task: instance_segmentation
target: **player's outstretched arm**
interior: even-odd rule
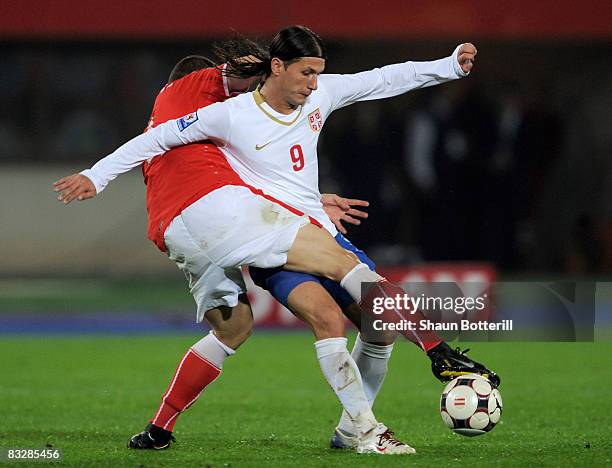
[[[221,143],[225,142],[229,128],[229,116],[227,108],[222,105],[225,103],[216,103],[181,118],[163,123],[132,139],[104,158],[99,161],[90,169],[82,171],[81,175],[86,176],[93,184],[98,195],[113,179],[152,158],[162,154],[175,147],[208,139],[213,139]]]
[[[369,214],[354,207],[366,207],[370,205],[368,201],[357,199],[350,199],[342,197],[336,194],[321,194],[321,200],[324,210],[328,216],[340,233],[345,234],[348,232],[341,222],[346,222],[355,225],[361,225],[361,220],[356,218],[366,219]]]
[[[396,96],[412,90],[436,85],[467,76],[473,68],[477,51],[475,46],[469,42],[457,46],[452,54],[448,57],[432,61],[420,62],[408,61],[354,74],[340,75],[327,74],[321,75],[319,82],[322,88],[329,96],[331,104],[331,111],[358,101],[380,99]]]
[[[91,180],[82,174],[71,174],[53,183],[54,191],[58,193],[58,200],[66,204],[68,204],[77,198],[80,201],[95,197],[97,194],[96,188]]]

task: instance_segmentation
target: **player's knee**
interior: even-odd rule
[[[327,266],[326,264],[324,276],[334,281],[339,283],[354,267],[360,263],[357,257],[350,252],[342,250],[341,252],[337,252],[334,256],[329,257],[330,261]]]
[[[252,316],[248,316],[241,320],[240,325],[236,330],[233,330],[233,339],[236,344],[232,349],[237,349],[241,345],[252,335],[254,322]]]
[[[368,316],[363,318],[363,315],[359,328],[362,341],[381,346],[387,346],[393,344],[396,340],[398,336],[397,332],[385,329],[381,330],[374,327],[372,318]]]
[[[215,329],[215,335],[225,344],[234,350],[241,346],[251,335],[253,330],[253,318],[249,315],[238,318],[236,317],[229,321],[220,325],[218,323]]]
[[[236,344],[231,348],[236,349],[244,343],[252,335],[253,329],[251,325],[250,327],[239,330],[237,334],[235,335],[234,339]]]
[[[240,334],[241,344],[243,343],[252,335],[253,331],[253,322],[251,321],[248,326],[242,329]]]
[[[353,303],[344,308],[343,313],[353,324],[360,332],[362,341],[381,346],[387,346],[393,344],[397,338],[398,334],[394,331],[390,331],[386,329],[380,330],[376,329],[373,325],[373,318],[369,315],[364,315],[363,311],[358,305]]]
[[[239,348],[252,334],[252,323],[249,325],[245,324],[239,327],[233,327],[219,330],[215,330],[215,334],[219,340],[229,347],[235,350]]]
[[[380,346],[388,346],[393,344],[396,340],[398,335],[396,332],[384,331],[377,331],[373,333],[369,333],[361,331],[362,341],[375,345]]]

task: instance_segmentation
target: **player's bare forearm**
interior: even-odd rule
[[[53,183],[53,189],[58,195],[57,199],[65,204],[68,204],[74,200],[82,201],[96,196],[97,194],[94,184],[89,178],[81,174],[73,174],[60,179]]]
[[[370,205],[368,201],[357,199],[350,199],[342,197],[336,194],[321,194],[321,200],[324,210],[332,222],[336,227],[340,233],[345,234],[348,232],[341,222],[346,222],[355,225],[361,225],[361,220],[356,218],[366,219],[369,214],[354,207],[366,207]]]

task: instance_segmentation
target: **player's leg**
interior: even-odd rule
[[[202,255],[211,263],[222,268],[230,268],[247,264],[266,268],[284,265],[287,260],[287,253],[294,241],[301,227],[310,222],[307,217],[297,216],[283,205],[253,194],[248,188],[240,186],[227,186],[210,193],[193,204],[183,211],[180,218],[187,234],[192,240],[194,245],[202,249]],[[366,400],[363,405],[347,410],[358,429],[371,427],[371,430],[359,429],[363,433],[357,451],[374,451],[378,448],[384,448],[383,453],[411,453],[413,449],[396,441],[384,425],[378,424],[372,427],[374,421]],[[347,388],[356,386],[351,380],[358,382],[356,368],[351,366],[345,338],[336,338],[317,341],[317,354],[321,361],[335,366],[334,373],[342,372],[347,375],[344,381]],[[331,384],[339,393],[344,390],[343,386]],[[331,236],[327,234],[332,243],[337,246]],[[326,363],[322,368],[328,368]]]
[[[203,390],[221,374],[225,359],[234,354],[239,346],[251,335],[253,320],[251,308],[245,294],[235,307],[220,306],[209,310],[205,313],[206,320],[212,329],[207,335],[192,345],[181,359],[177,368],[162,399],[161,404],[150,422],[155,426],[171,433],[179,415],[193,405]]]
[[[353,347],[352,356],[355,361],[362,376],[364,391],[371,408],[383,383],[388,370],[388,362],[398,333],[374,330],[372,316],[363,312],[350,296],[339,284],[328,279],[321,279],[322,284],[329,293],[342,308],[344,313],[360,332]],[[330,443],[331,448],[351,448],[356,431],[348,414],[344,410]],[[437,377],[440,377],[439,362],[445,366],[458,354],[452,352],[446,343],[442,342],[427,352],[432,362],[432,369]],[[355,246],[340,233],[335,238],[340,246],[356,255],[360,261],[374,271],[376,265],[364,252]],[[454,371],[464,371],[454,364]],[[446,366],[443,370],[450,370]]]
[[[342,311],[330,295],[321,285],[322,278],[305,273],[295,272],[290,272],[281,268],[264,269],[250,266],[249,272],[254,284],[268,291],[276,300],[287,308],[310,327],[316,339],[320,340],[346,336]]]
[[[339,283],[353,270],[362,264],[355,255],[342,248],[327,231],[311,224],[307,224],[300,228],[287,254],[287,258],[284,268],[288,270],[307,272],[330,279]]]
[[[340,246],[327,232],[312,225],[305,225],[300,229],[287,255],[286,269],[300,271],[310,271],[327,278],[340,284],[360,307],[365,312],[385,322],[400,322],[407,319],[416,323],[425,318],[420,311],[408,309],[404,310],[397,307],[385,310],[380,316],[373,313],[373,306],[375,301],[404,295],[402,288],[390,282],[374,271],[370,270],[367,264],[360,262],[356,255]],[[434,331],[419,331],[417,326],[410,330],[405,330],[401,333],[411,341],[418,344],[425,352],[434,347],[442,341]],[[362,292],[362,287],[364,283],[371,285],[368,290]]]
[[[362,317],[362,311],[346,291],[335,282],[319,277],[322,285],[342,310],[343,314],[362,332],[357,337],[351,354],[361,374],[364,388],[364,392],[370,406],[372,407],[384,380],[388,369],[388,363],[397,334],[386,331],[367,334],[373,328],[366,326],[362,327],[362,319],[365,325],[371,321],[369,316]],[[347,413],[343,411],[339,422],[333,436],[330,444],[332,448],[352,448],[356,431]],[[362,263],[366,264],[371,270],[375,270],[375,263],[340,233],[334,238],[340,246],[356,255]]]
[[[341,309],[318,281],[307,281],[296,286],[288,296],[287,304],[290,310],[307,323],[312,329],[318,340],[315,345],[321,370],[342,404],[343,412],[350,423],[352,433],[346,437],[347,445],[361,453],[377,452],[375,453],[402,454],[414,453],[414,449],[393,437],[393,433],[383,424],[377,422],[371,409],[371,404],[366,395],[358,366],[347,348],[347,340],[344,336],[343,317]]]
[[[128,448],[143,449],[160,449],[167,448],[173,439],[172,432],[179,415],[193,405],[205,388],[218,378],[222,370],[224,360],[235,353],[236,349],[251,335],[253,317],[250,306],[245,296],[234,308],[222,307],[215,308],[206,312],[205,316],[212,329],[210,333],[190,347],[180,361],[157,410],[144,431],[132,437],[128,444]]]
[[[358,261],[355,255],[339,246],[335,239],[325,230],[310,224],[306,216],[298,216],[283,205],[256,194],[249,188],[241,186],[225,186],[206,195],[182,212],[181,218],[188,233],[209,261],[223,268],[235,267],[241,265],[253,265],[264,268],[283,266],[290,270],[313,273],[339,282],[367,314],[373,317],[373,302],[384,298],[404,295],[404,291]],[[425,351],[429,351],[442,341],[434,331],[402,330],[406,338],[418,344]],[[416,323],[425,318],[419,310],[403,310],[393,308],[376,317],[386,322],[400,322],[407,319]],[[495,375],[481,366],[473,369],[483,374]],[[369,288],[362,297],[362,283],[368,284]],[[454,362],[469,361],[465,356]]]
[[[432,371],[441,381],[448,381],[456,376],[468,373],[478,373],[486,377],[496,386],[500,384],[500,378],[481,363],[474,361],[458,350],[453,350],[433,331],[419,329],[418,324],[426,318],[419,309],[394,307],[385,309],[381,315],[374,314],[374,303],[389,298],[394,298],[405,294],[402,288],[392,283],[374,271],[370,270],[366,264],[359,262],[356,256],[341,247],[327,232],[312,225],[304,225],[299,231],[287,254],[286,269],[298,271],[309,271],[337,282],[346,290],[367,316],[388,323],[412,322],[414,326],[400,332],[404,337],[416,344],[427,353],[432,361]],[[362,291],[362,283],[370,285],[369,289]]]
[[[373,414],[363,389],[363,383],[358,369],[347,348],[347,340],[344,335],[344,319],[341,310],[321,285],[314,281],[307,281],[296,286],[288,295],[287,304],[292,312],[310,326],[316,338],[315,347],[320,367],[327,381],[339,399],[356,429],[356,437],[375,429],[378,422]]]
[[[355,326],[360,332],[357,337],[351,354],[356,363],[361,374],[364,386],[364,392],[369,403],[372,408],[388,371],[388,364],[397,334],[389,331],[375,331],[371,326],[371,317],[363,313],[361,309],[353,300],[347,292],[336,283],[324,278],[321,283],[342,309],[343,313]],[[330,442],[330,447],[342,449],[351,448],[353,444],[355,429],[347,413],[343,410],[341,416]],[[344,247],[354,252],[363,263],[374,269],[375,265],[364,252],[356,248],[341,235],[337,242],[342,242]]]
[[[181,217],[176,217],[167,229],[165,239],[169,256],[185,274],[197,306],[197,321],[201,322],[205,318],[212,329],[210,333],[190,347],[180,361],[157,410],[144,431],[132,437],[127,447],[141,449],[159,449],[168,447],[172,437],[173,428],[179,415],[193,404],[204,389],[220,375],[225,358],[234,354],[236,349],[247,339],[251,332],[253,323],[252,312],[246,296],[246,288],[240,269],[223,269],[211,263],[207,256],[203,255],[200,246],[188,235]]]
[[[377,423],[364,392],[360,374],[354,361],[348,351],[344,327],[344,318],[341,310],[325,289],[321,285],[319,279],[308,274],[291,272],[279,268],[273,269],[250,268],[250,274],[256,284],[268,290],[277,300],[288,308],[311,328],[316,339],[315,348],[320,367],[327,381],[344,407],[349,419],[357,426],[355,430],[356,436],[375,429]]]
[[[344,319],[341,308],[325,289],[321,285],[322,278],[303,273],[291,272],[279,268],[271,269],[250,268],[251,277],[257,285],[267,290],[293,313],[309,325],[317,339],[315,346],[321,369],[328,382],[342,403],[346,417],[350,421],[351,433],[349,444],[351,448],[358,448],[367,428],[356,426],[354,414],[370,414],[372,431],[383,433],[388,430],[377,425],[370,409],[371,405],[364,390],[359,370],[346,346],[347,341],[344,335]],[[409,447],[390,437],[380,440],[384,445],[392,445],[399,451],[410,451]]]
[[[212,329],[210,333],[192,345],[182,357],[163,396],[160,404],[144,431],[133,436],[128,443],[128,448],[143,449],[160,449],[167,448],[173,439],[172,432],[179,415],[193,405],[205,388],[217,379],[221,373],[225,359],[235,353],[237,348],[250,336],[253,324],[253,315],[245,295],[236,307],[217,307],[206,312],[205,316]]]
[[[377,332],[374,336],[367,337],[367,326],[366,333],[358,333],[351,354],[361,374],[364,385],[364,392],[369,403],[372,408],[388,371],[388,362],[392,353],[395,339],[397,334],[389,332]],[[352,448],[355,429],[350,418],[343,410],[330,442],[331,448],[342,449]],[[353,302],[343,307],[343,313],[355,326],[359,330],[361,330],[362,312],[358,305]]]
[[[288,308],[299,318],[309,326],[317,340],[322,340],[345,337],[344,317],[341,310],[332,298],[318,282],[308,281],[300,284],[289,293],[287,301]]]

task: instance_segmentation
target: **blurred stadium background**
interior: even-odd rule
[[[321,190],[370,200],[370,218],[363,226],[350,229],[349,237],[383,266],[413,266],[435,262],[453,262],[453,269],[477,261],[476,275],[493,268],[499,278],[570,277],[604,277],[612,272],[612,61],[612,6],[606,1],[587,1],[577,10],[571,1],[520,2],[450,1],[440,3],[388,1],[376,8],[357,2],[316,2],[274,1],[242,6],[186,1],[178,7],[160,2],[131,1],[120,4],[95,2],[89,6],[67,0],[38,1],[31,12],[18,3],[1,1],[0,48],[2,56],[0,102],[5,111],[0,119],[0,188],[2,192],[0,242],[0,300],[9,308],[43,298],[101,296],[108,307],[108,284],[133,282],[135,294],[140,283],[165,287],[181,308],[191,308],[179,273],[145,238],[144,184],[138,170],[122,177],[97,200],[67,208],[56,202],[48,187],[56,178],[85,168],[143,129],[155,97],[176,60],[188,54],[211,55],[210,45],[235,31],[267,41],[283,24],[306,23],[329,43],[328,72],[352,72],[406,59],[424,60],[446,55],[459,41],[475,41],[480,53],[473,77],[450,85],[419,91],[394,99],[362,104],[337,112],[327,125],[320,144]],[[256,299],[269,308],[265,295]]]
[[[145,187],[138,169],[119,178],[97,199],[67,207],[56,201],[50,185],[60,177],[88,167],[144,128],[157,92],[162,88],[172,67],[185,54],[211,55],[211,44],[236,32],[267,42],[280,27],[304,23],[323,37],[329,48],[328,73],[350,73],[402,60],[427,60],[447,55],[459,42],[473,41],[480,51],[473,75],[469,79],[384,101],[364,103],[337,112],[325,128],[319,147],[321,191],[370,200],[370,218],[347,235],[396,279],[533,281],[596,280],[598,318],[612,316],[612,3],[606,0],[271,1],[253,3],[129,0],[123,2],[40,0],[30,4],[0,0],[0,354],[6,359],[7,385],[0,385],[0,395],[13,401],[0,436],[0,446],[9,442],[36,446],[57,428],[62,430],[52,441],[65,449],[79,450],[77,434],[68,439],[78,417],[70,412],[86,411],[94,421],[121,413],[121,420],[112,420],[110,444],[121,444],[154,407],[177,359],[200,331],[193,323],[195,307],[180,272],[146,238]],[[493,355],[508,378],[505,394],[515,399],[513,431],[497,429],[501,438],[482,443],[477,452],[513,464],[505,443],[523,443],[525,426],[534,446],[522,447],[525,465],[541,456],[555,456],[550,465],[582,460],[564,444],[574,436],[586,449],[589,440],[605,440],[579,431],[605,427],[596,403],[606,379],[583,364],[588,362],[603,369],[609,349],[522,346],[522,360],[542,399],[556,402],[557,419],[548,426],[528,415],[542,411],[541,401],[522,394],[522,371],[513,367],[513,350],[492,344],[479,355]],[[252,302],[260,325],[297,325],[267,294],[254,288]],[[277,366],[274,337],[254,338],[251,349],[263,354],[236,359],[236,367],[260,382],[256,356]],[[428,421],[421,442],[431,464],[470,459],[475,453],[450,441],[445,459],[434,442],[428,442]],[[163,372],[137,374],[125,356],[141,355],[157,345],[169,350],[150,363]],[[567,382],[560,378],[565,371],[590,384],[579,408],[564,399]],[[309,338],[298,338],[308,380],[297,378],[299,385],[318,378]],[[248,412],[272,403],[258,400],[241,411],[253,420],[253,434],[283,431]],[[103,465],[108,453],[94,444],[99,430],[88,418],[84,432],[91,439],[84,446]],[[75,410],[49,388],[66,384],[62,394],[89,395],[101,402],[94,409],[84,396]],[[387,395],[411,395],[424,387],[409,387],[400,374],[392,377]],[[133,343],[131,338],[49,337],[84,332],[145,334]],[[227,410],[222,393],[212,390],[208,417]],[[233,433],[235,421],[215,425],[219,437],[238,437]],[[539,361],[529,359],[543,352],[552,380],[539,376]],[[564,445],[539,444],[541,434],[557,434]],[[440,389],[429,380],[424,391],[432,402]],[[241,374],[227,372],[230,383],[241,386]],[[135,378],[143,396],[124,383]],[[197,432],[196,420],[185,418],[185,427]],[[328,394],[326,411],[336,411],[336,404]],[[43,354],[48,359],[43,364],[27,356]],[[175,332],[179,337],[156,337],[158,333]],[[431,434],[439,434],[439,420],[432,424]],[[604,450],[597,463],[611,462]],[[416,416],[435,414],[435,405]],[[383,411],[394,414],[390,399]],[[324,448],[327,431],[318,435]],[[115,464],[125,453],[117,448]],[[325,393],[321,383],[312,392]],[[56,418],[60,408],[68,419]],[[78,378],[73,389],[67,378]],[[274,412],[290,414],[284,406]]]

